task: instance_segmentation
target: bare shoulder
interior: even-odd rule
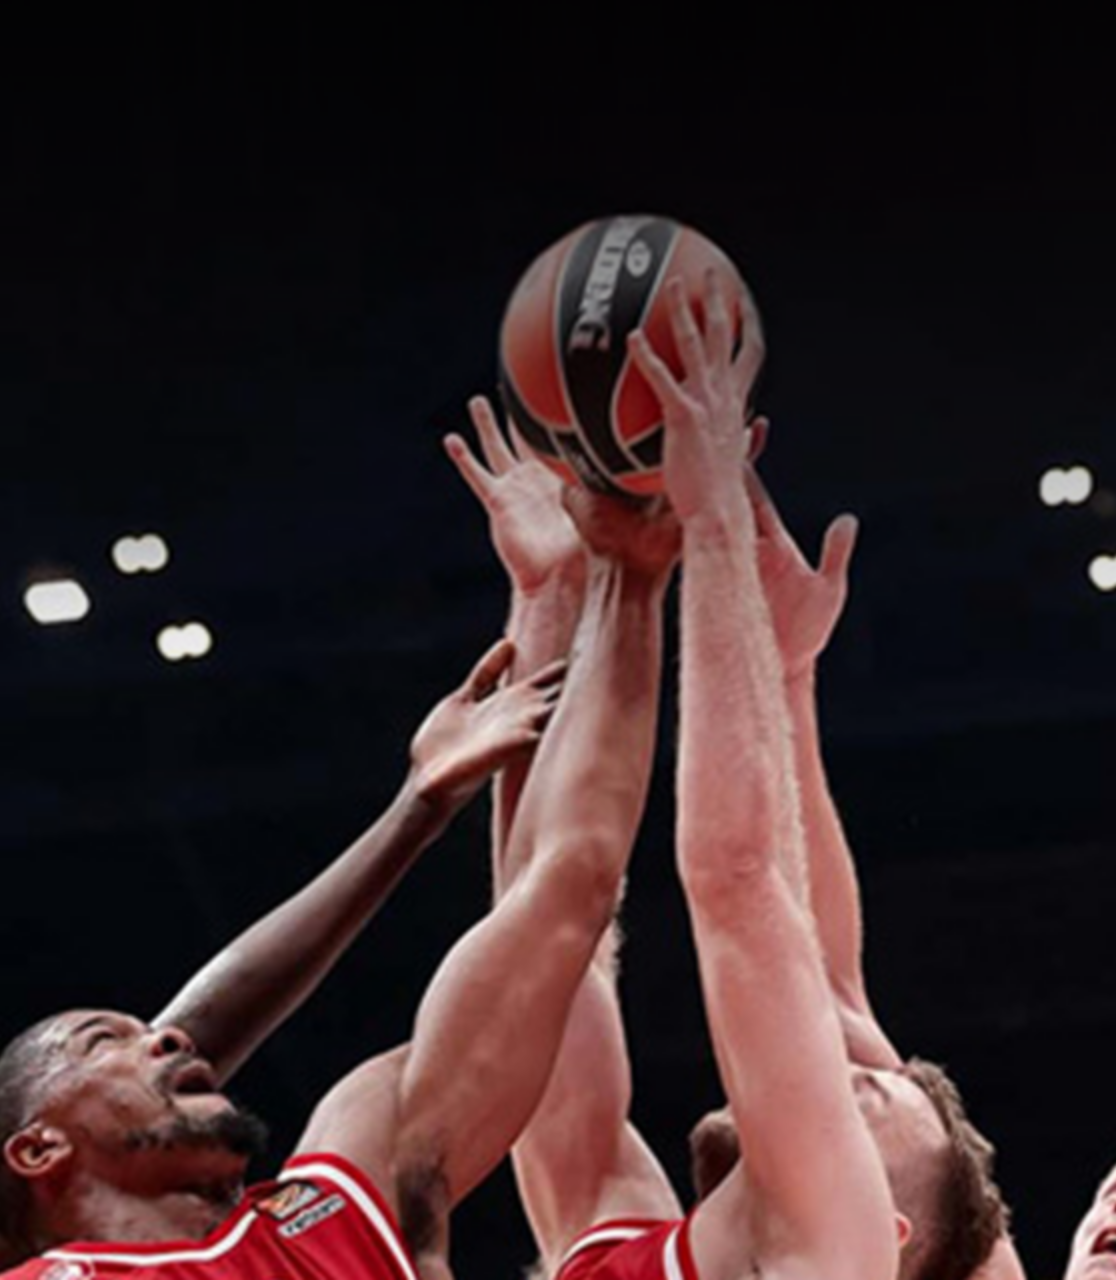
[[[363,1063],[336,1083],[318,1103],[293,1154],[331,1154],[341,1156],[360,1167],[386,1198],[394,1211],[398,1212],[397,1198],[392,1182],[394,1151],[398,1128],[400,1085],[411,1045],[405,1044]]]
[[[696,1273],[703,1280],[893,1280],[894,1266],[860,1266],[866,1256],[862,1250],[844,1250],[841,1238],[822,1243],[803,1234],[777,1207],[765,1201],[761,1188],[749,1183],[745,1161],[739,1161],[726,1178],[690,1213],[689,1244]],[[887,1254],[888,1262],[897,1263],[897,1256]]]

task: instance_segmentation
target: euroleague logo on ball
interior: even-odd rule
[[[638,277],[642,272],[631,270],[632,250],[642,244],[643,254],[636,253],[635,262],[643,261],[643,273],[648,269],[651,256],[646,244],[635,239],[648,220],[644,218],[617,218],[609,225],[593,258],[578,305],[578,314],[568,340],[568,351],[573,352],[594,350],[607,353],[612,347],[613,336],[611,327],[613,304],[622,267],[627,267],[630,273]]]
[[[745,316],[755,310],[739,270],[721,248],[690,226],[654,214],[621,214],[581,224],[542,251],[527,267],[508,299],[501,325],[498,354],[500,393],[509,418],[521,440],[566,483],[638,498],[662,493],[663,409],[629,348],[630,334],[639,330],[677,378],[683,365],[674,337],[668,281],[677,281],[681,295],[701,324],[711,282],[719,288],[732,318],[734,347],[741,341]]]
[[[653,259],[652,251],[643,240],[636,240],[629,249],[626,257],[625,266],[628,274],[637,279],[645,275],[652,263]]]

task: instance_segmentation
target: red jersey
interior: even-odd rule
[[[285,1164],[276,1180],[248,1188],[240,1205],[216,1230],[202,1240],[137,1244],[117,1243],[77,1243],[49,1251],[4,1275],[4,1280],[196,1280],[417,1280],[417,1275],[391,1211],[370,1181],[356,1168],[334,1155],[298,1156]]]
[[[672,1221],[628,1219],[601,1223],[578,1237],[563,1258],[554,1280],[699,1280],[689,1245],[689,1220]]]

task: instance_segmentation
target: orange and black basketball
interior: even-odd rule
[[[581,226],[539,254],[518,282],[505,309],[500,336],[500,387],[507,413],[525,442],[563,477],[606,492],[647,495],[661,491],[662,424],[657,400],[631,360],[626,344],[629,332],[640,327],[677,376],[682,372],[672,335],[664,284],[670,277],[681,277],[700,322],[705,273],[711,268],[721,276],[734,306],[738,329],[746,287],[736,267],[722,250],[694,229],[664,217],[631,215],[605,218]]]

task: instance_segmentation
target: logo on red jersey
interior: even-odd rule
[[[264,1213],[278,1221],[283,1222],[320,1198],[324,1192],[312,1182],[289,1181],[278,1190],[256,1201],[257,1210]]]
[[[345,1208],[346,1204],[345,1197],[335,1194],[302,1212],[290,1221],[284,1223],[279,1229],[279,1234],[285,1239],[291,1239],[315,1227],[325,1220]]]
[[[90,1280],[95,1274],[92,1264],[83,1262],[58,1261],[41,1276],[40,1280]]]

